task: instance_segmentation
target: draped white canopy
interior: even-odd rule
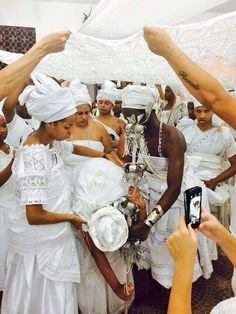
[[[80,32],[72,34],[64,52],[50,55],[43,59],[36,70],[49,75],[70,80],[76,78],[85,83],[99,83],[105,80],[125,80],[138,82],[159,83],[178,86],[182,86],[173,71],[164,59],[151,53],[148,49],[142,35],[141,29],[143,25],[153,23],[155,16],[157,21],[161,21],[161,18],[171,11],[172,17],[169,21],[173,23],[173,13],[170,9],[170,1],[166,0],[161,2],[169,3],[169,8],[157,11],[156,0],[108,0],[102,0],[93,16],[80,28]],[[236,87],[236,11],[210,20],[194,24],[171,26],[164,27],[178,45],[197,63],[215,76],[227,87]],[[182,12],[176,13],[176,21],[186,16],[186,14],[190,14],[190,6],[186,3],[191,2],[191,13],[195,5],[198,10],[203,9],[204,5],[223,2],[219,0],[189,1],[180,0],[173,2],[176,9],[182,2]],[[114,3],[113,10],[116,11],[118,2],[128,3],[129,10],[122,20],[118,12],[111,18],[105,8],[106,3],[108,11]],[[146,6],[145,17],[150,13],[150,19],[143,19],[129,23],[133,11],[141,13],[144,2]],[[20,55],[0,51],[0,60],[9,64]],[[105,28],[101,28],[96,31],[96,26],[99,21],[104,21]],[[111,36],[112,40],[96,38],[98,36],[106,37]],[[85,34],[94,32],[93,37]],[[123,24],[122,28],[117,28],[119,24]],[[184,2],[187,10],[184,11]],[[134,32],[132,36],[126,37]]]

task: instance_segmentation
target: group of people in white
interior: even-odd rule
[[[0,290],[4,292],[1,307],[2,314],[35,313],[89,313],[93,314],[120,313],[124,310],[124,301],[130,306],[134,297],[134,287],[132,271],[127,281],[127,264],[119,250],[129,238],[142,240],[142,254],[137,266],[141,268],[151,268],[152,277],[166,288],[172,288],[174,272],[173,249],[167,240],[175,230],[184,213],[183,193],[186,189],[200,185],[204,191],[202,204],[205,214],[229,202],[230,194],[235,190],[232,179],[230,187],[227,181],[236,175],[236,144],[228,126],[222,122],[213,124],[213,112],[198,101],[194,101],[195,120],[188,113],[188,107],[168,85],[163,92],[162,86],[144,86],[129,84],[121,89],[110,82],[98,91],[96,98],[97,114],[92,116],[92,100],[85,85],[76,80],[62,84],[55,79],[33,71],[25,80],[17,81],[17,86],[3,99],[0,120],[0,228],[1,236],[0,259]],[[147,169],[139,187],[128,186],[124,181],[122,165],[128,160],[125,155],[126,128],[127,118],[132,116],[144,127],[144,136],[147,148],[146,152],[139,161],[147,165]],[[194,257],[192,282],[203,276],[208,279],[213,271],[212,260],[217,259],[216,243],[206,237],[204,232],[197,232],[198,253]],[[137,219],[129,228],[123,214],[113,205],[124,195],[139,208]],[[230,227],[234,235],[236,227],[232,221]],[[235,208],[232,197],[231,208]]]

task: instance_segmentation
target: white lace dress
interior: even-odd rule
[[[87,247],[82,237],[78,234],[79,241],[77,243],[80,254],[81,274],[81,282],[79,285],[79,291],[78,295],[79,299],[79,309],[82,314],[115,314],[123,312],[124,308],[124,302],[115,295],[107,283],[97,267],[94,260]],[[63,156],[63,158],[67,170],[71,176],[72,180],[75,180],[83,166],[87,167],[88,157],[69,155],[67,157]],[[106,253],[106,256],[114,272],[122,284],[125,282],[126,276],[125,270],[126,268],[123,258],[121,258],[119,251],[111,253]],[[73,140],[71,143],[81,145],[101,151],[104,151],[104,147],[101,142],[89,140]],[[88,199],[88,204],[91,194],[88,196],[89,190],[86,178],[81,183],[80,198],[84,198]],[[106,169],[99,169],[99,163],[95,162],[101,158],[94,158],[93,171],[95,167],[100,179],[100,172],[105,176]],[[90,177],[94,176],[90,173],[91,169],[86,168]],[[73,183],[72,190],[77,190]],[[112,186],[107,193],[112,193]],[[91,188],[90,191],[95,191],[96,189]],[[76,200],[76,193],[74,196],[74,200]],[[118,191],[114,191],[114,195]],[[96,199],[99,197],[97,194]]]
[[[140,266],[146,268],[151,268],[152,277],[166,288],[170,288],[172,284],[173,270],[173,261],[166,244],[166,241],[169,235],[176,230],[177,224],[179,217],[184,215],[184,201],[183,192],[188,189],[197,185],[203,187],[203,204],[204,208],[209,208],[208,203],[204,188],[201,182],[193,175],[191,170],[185,165],[181,189],[181,192],[178,198],[168,211],[152,228],[148,238],[142,245],[144,253],[142,262]],[[156,170],[161,173],[163,179],[159,179],[153,175],[146,173],[145,175],[147,184],[149,188],[149,195],[147,195],[149,212],[153,209],[160,198],[167,188],[166,178],[168,167],[168,158],[160,157],[149,157],[152,164]],[[193,281],[196,281],[202,274],[205,278],[209,278],[213,270],[211,260],[217,258],[217,253],[215,244],[198,232],[199,245],[198,249],[200,258],[196,255],[194,268]]]
[[[41,145],[21,146],[17,152],[13,166],[13,176],[15,196],[18,206],[9,223],[10,233],[10,241],[5,288],[2,304],[2,314],[17,314],[21,313],[28,314],[74,314],[78,314],[77,284],[80,280],[80,271],[78,253],[74,233],[71,224],[67,222],[61,223],[41,225],[31,225],[27,222],[25,205],[36,204],[42,204],[44,209],[53,212],[61,213],[70,211],[71,192],[60,154],[65,150],[71,153],[73,146],[68,143],[55,142],[52,147]]]
[[[15,205],[13,189],[12,176],[0,187],[0,233],[1,237],[0,256],[0,291],[3,291],[4,284],[6,271],[6,260],[8,251],[9,241],[9,237],[8,224],[10,212],[14,211]],[[2,171],[10,162],[12,158],[12,153],[7,154],[0,150],[0,171]]]

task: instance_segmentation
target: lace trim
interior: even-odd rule
[[[41,176],[33,175],[32,176],[24,177],[21,181],[20,189],[21,195],[21,205],[40,204],[46,204],[48,200],[46,188],[47,186],[46,178]]]

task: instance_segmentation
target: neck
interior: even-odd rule
[[[47,144],[52,144],[53,140],[54,140],[46,131],[44,127],[43,128],[41,125],[39,129],[35,131],[35,134],[38,139],[40,143],[40,144],[49,145]]]
[[[203,124],[197,123],[197,125],[202,132],[203,130],[203,132],[211,129],[212,128],[214,127],[212,126],[211,122],[210,122],[206,124]]]
[[[107,113],[109,114],[99,114],[98,118],[105,119],[110,119],[108,118],[112,117],[111,113]]]
[[[155,113],[156,112],[152,111],[150,116],[148,120],[144,123],[144,125],[146,128],[146,134],[150,134],[155,133],[156,135],[156,129],[159,128],[160,122],[157,118]]]

